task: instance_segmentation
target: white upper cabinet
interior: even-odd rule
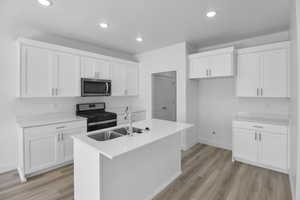
[[[190,61],[190,77],[191,79],[198,78],[204,78],[208,77],[208,69],[209,61],[208,57],[200,57],[198,58],[191,58]]]
[[[239,96],[256,96],[259,94],[260,80],[260,57],[258,54],[248,53],[250,54],[243,55],[239,55],[238,58],[238,66],[237,83],[238,81],[237,88],[237,92]]]
[[[244,49],[238,50],[238,64],[237,87],[237,96],[242,97],[289,97],[289,42],[282,42],[284,43],[279,43]]]
[[[123,63],[117,62],[111,62],[111,71],[112,91],[112,96],[122,96],[126,95],[126,74],[126,67]]]
[[[262,87],[261,96],[272,97],[287,97],[288,95],[288,82],[289,64],[288,49],[278,49],[280,50],[275,50],[264,52],[262,55]]]
[[[233,66],[233,55],[229,53],[228,54],[224,54],[213,56],[212,60],[211,58],[210,61],[210,71],[211,69],[210,76],[213,77],[219,77],[232,76],[234,75]]]
[[[112,96],[133,96],[138,95],[138,85],[139,67],[138,63],[88,52],[42,42],[25,39],[19,39],[20,51],[20,91],[17,93],[22,97],[75,97],[81,95],[81,78],[112,80]]]
[[[111,78],[110,71],[110,66],[108,61],[98,59],[94,58],[86,57],[81,57],[81,77],[84,78],[88,78],[105,79],[107,80]]]
[[[139,76],[139,68],[138,64],[127,64],[126,67],[126,78],[127,76],[126,83],[126,95],[131,96],[136,96],[138,95],[138,91],[139,87],[138,88],[139,82],[138,78]]]
[[[139,73],[138,68],[138,64],[134,64],[117,62],[111,62],[111,70],[112,90],[112,96],[134,96],[138,95],[138,79]]]
[[[24,45],[22,46],[21,73],[21,97],[52,97],[61,96],[80,96],[80,90],[79,57],[71,54],[64,53],[47,50],[43,48],[33,47]]]
[[[54,75],[54,80],[55,95],[58,96],[65,96],[63,97],[72,96],[80,96],[80,65],[79,56],[71,55],[73,54],[59,53],[55,53],[56,67]]]
[[[191,55],[189,57],[190,66],[189,71],[189,79],[210,78],[221,77],[234,76],[234,49],[235,48],[231,47],[230,48],[226,48],[212,51],[204,52]]]
[[[21,49],[21,93],[20,95],[24,97],[47,97],[52,95],[52,87],[53,59],[53,55],[51,51],[34,47],[28,46],[23,46]]]

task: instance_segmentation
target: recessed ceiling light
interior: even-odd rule
[[[53,4],[51,0],[38,0],[39,3],[43,6],[48,7],[52,5]]]
[[[139,37],[136,38],[136,41],[139,42],[143,42],[143,38],[139,36]]]
[[[216,11],[210,11],[209,12],[208,11],[206,15],[208,18],[212,18],[216,16]]]
[[[106,23],[103,22],[99,24],[100,27],[104,29],[107,29],[109,25]]]

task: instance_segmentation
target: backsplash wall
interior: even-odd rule
[[[15,112],[17,117],[24,117],[34,115],[38,115],[52,113],[75,113],[75,105],[79,103],[88,103],[101,102],[105,102],[107,110],[117,110],[115,109],[121,110],[128,106],[133,106],[134,108],[133,102],[136,97],[89,97],[85,98],[81,97],[70,97],[68,98],[19,98],[15,100]]]

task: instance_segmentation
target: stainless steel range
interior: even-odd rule
[[[105,111],[105,104],[104,102],[100,102],[98,103],[93,103],[77,104],[76,107],[76,115],[87,118],[87,126],[88,132],[102,129],[116,126],[117,124],[117,115],[116,113],[108,112]]]

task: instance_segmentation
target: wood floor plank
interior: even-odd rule
[[[231,161],[231,152],[229,151],[205,145],[199,144],[189,150],[182,153],[182,174],[166,188],[156,196],[153,200],[244,200],[292,200],[288,176],[284,174],[253,166]],[[68,166],[31,178],[25,183],[20,183],[17,172],[15,171],[0,175],[0,200],[73,200],[73,164]]]

